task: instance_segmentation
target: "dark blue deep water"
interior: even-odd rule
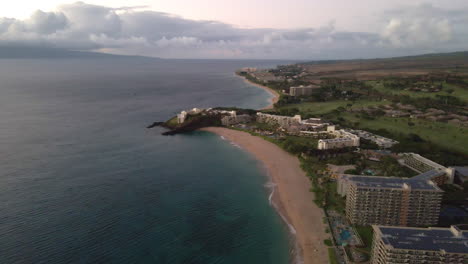
[[[50,60],[38,59],[34,60],[0,60],[0,263],[198,263],[202,264],[221,263],[231,264],[254,263],[288,263],[290,248],[289,235],[280,218],[268,202],[269,190],[264,186],[268,180],[255,160],[246,153],[215,135],[203,132],[167,137],[161,136],[162,129],[144,129],[149,123],[166,119],[181,110],[192,107],[231,106],[258,108],[267,105],[268,93],[248,85],[232,74],[235,69],[245,66],[273,66],[277,62],[122,59],[62,59]]]

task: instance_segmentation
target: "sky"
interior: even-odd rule
[[[56,0],[16,0],[3,3],[0,12],[0,45],[42,46],[131,55],[139,55],[170,58],[301,59],[339,59],[383,57],[468,50],[468,0],[391,0],[320,0],[239,0],[233,1],[211,0],[135,0],[131,1],[117,0],[90,0],[83,2]]]

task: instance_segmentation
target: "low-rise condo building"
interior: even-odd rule
[[[300,122],[300,126],[301,132],[304,131],[312,131],[327,132],[325,131],[324,131],[326,127],[330,126],[331,124],[322,120],[321,118],[310,118],[308,119],[303,120]]]
[[[424,177],[424,179],[429,179],[440,185],[453,183],[455,173],[455,169],[446,167],[441,165],[418,154],[414,153],[402,153],[398,155],[400,156],[399,162],[403,165],[421,174],[415,177]],[[432,171],[432,173],[428,172]]]
[[[384,137],[365,131],[361,130],[357,130],[347,129],[347,131],[360,137],[361,138],[368,140],[376,144],[381,148],[385,149],[390,148],[394,145],[399,143],[399,142],[389,138]]]
[[[407,226],[430,226],[438,223],[440,209],[443,192],[435,183],[429,180],[413,179],[392,177],[368,176],[343,175],[339,177],[338,186],[338,193],[346,197],[346,215],[351,223],[361,225],[369,225],[373,224],[384,225]]]
[[[449,228],[415,228],[384,226],[373,226],[374,234],[372,249],[371,264],[389,264],[412,263],[447,264],[464,264],[468,263],[468,232],[460,230],[456,225]]]
[[[360,145],[360,141],[359,137],[342,129],[343,130],[335,130],[335,126],[328,126],[327,131],[330,135],[334,137],[335,138],[327,139],[320,139],[318,142],[318,149],[321,150],[333,149],[349,147],[357,147]]]

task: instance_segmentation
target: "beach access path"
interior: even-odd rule
[[[298,158],[288,153],[276,145],[261,138],[257,137],[245,132],[219,127],[202,128],[202,130],[214,133],[224,137],[226,139],[237,144],[243,149],[254,156],[258,160],[262,162],[273,182],[276,186],[274,192],[273,201],[279,211],[293,227],[295,231],[295,236],[298,247],[299,255],[305,264],[328,263],[328,252],[323,240],[330,237],[325,232],[326,226],[323,222],[324,212],[313,202],[314,194],[310,191],[311,183],[300,166],[300,162]]]

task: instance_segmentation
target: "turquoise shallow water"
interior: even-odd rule
[[[0,60],[0,263],[271,263],[288,263],[290,248],[288,231],[268,201],[269,190],[264,186],[268,180],[255,160],[238,148],[212,134],[203,132],[167,137],[160,136],[161,129],[148,130],[144,127],[154,121],[164,120],[184,108],[224,105],[258,108],[266,105],[268,96],[263,90],[252,88],[232,74],[235,69],[245,66],[271,66],[279,62],[233,61],[165,61],[108,59],[104,60],[65,60]]]

